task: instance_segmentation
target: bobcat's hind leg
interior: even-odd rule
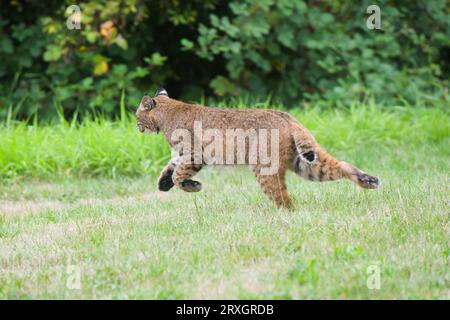
[[[172,179],[173,183],[178,187],[184,191],[189,192],[197,192],[201,190],[202,186],[200,182],[189,179],[201,170],[202,166],[201,164],[195,164],[189,159],[184,159],[180,159],[180,162],[176,166],[173,172]]]
[[[254,167],[253,170],[256,176],[257,180],[261,187],[263,191],[271,200],[275,201],[277,207],[282,208],[292,208],[293,204],[291,200],[287,191],[287,187],[285,181],[285,171],[281,172],[281,171],[276,174],[272,175],[265,175],[261,173],[260,167]]]
[[[356,167],[347,163],[347,162],[337,160],[322,149],[316,147],[316,150],[306,152],[297,156],[294,161],[294,168],[295,172],[304,178],[313,181],[331,181],[345,178],[350,180],[363,188],[370,189],[374,189],[380,186],[379,178],[369,175]]]

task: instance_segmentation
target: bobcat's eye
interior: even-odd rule
[[[313,151],[309,151],[302,154],[302,156],[309,162],[314,162],[316,159],[316,155]]]

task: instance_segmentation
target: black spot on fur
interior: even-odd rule
[[[313,151],[309,151],[302,154],[302,156],[309,162],[313,162],[316,158],[316,156],[314,152]]]
[[[169,191],[174,185],[173,181],[172,180],[173,170],[167,170],[165,174],[162,176],[158,182],[158,189],[161,191]]]

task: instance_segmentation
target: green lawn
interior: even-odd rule
[[[364,109],[350,112],[334,111],[320,113],[313,110],[295,113],[318,137],[319,142],[339,158],[348,161],[381,178],[382,186],[377,190],[364,190],[347,181],[320,183],[307,182],[291,174],[288,179],[289,189],[297,206],[295,210],[278,210],[264,197],[250,171],[244,168],[205,168],[197,177],[203,184],[203,191],[191,195],[175,189],[167,193],[157,191],[155,174],[167,157],[165,146],[159,153],[160,159],[150,158],[144,166],[142,158],[134,159],[127,168],[126,157],[144,157],[136,149],[147,144],[155,148],[162,139],[138,134],[131,123],[117,126],[107,123],[70,128],[62,125],[28,128],[20,125],[0,128],[0,163],[2,182],[0,188],[0,298],[258,298],[276,299],[333,298],[407,298],[450,299],[449,256],[449,119],[447,111],[422,109],[392,112]],[[367,282],[373,274],[369,272],[374,266],[380,270],[380,289],[368,289]],[[27,137],[35,142],[28,152],[22,150],[23,139]],[[107,157],[103,168],[92,154]],[[96,139],[100,140],[111,139],[94,149]],[[116,150],[122,138],[126,140],[122,150]],[[72,159],[73,171],[66,169]],[[79,146],[83,138],[89,146]],[[58,137],[66,137],[65,143],[59,142]],[[114,154],[100,150],[104,146]],[[79,274],[80,288],[76,286]]]

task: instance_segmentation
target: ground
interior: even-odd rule
[[[444,144],[434,148],[421,149],[416,153],[410,148],[399,148],[378,154],[376,145],[368,149],[365,155],[346,154],[345,160],[360,159],[355,164],[380,177],[383,185],[379,190],[364,190],[347,181],[320,183],[307,182],[292,174],[287,181],[297,207],[294,211],[279,210],[263,196],[250,171],[243,168],[208,168],[199,172],[198,179],[203,182],[204,190],[197,194],[190,194],[174,189],[167,193],[156,191],[156,177],[101,179],[57,179],[53,181],[21,180],[0,186],[0,298],[164,298],[208,299],[217,298],[295,299],[316,298],[450,299],[449,280],[448,157],[437,152]]]
[[[157,191],[157,174],[171,156],[162,136],[144,136],[137,131],[135,119],[131,117],[115,121],[100,119],[43,124],[12,121],[0,124],[0,299],[25,298],[154,298],[169,299],[178,298],[337,299],[341,298],[426,299],[450,299],[449,228],[450,116],[446,107],[409,106],[405,107],[355,104],[349,108],[294,108],[288,111],[311,130],[321,144],[339,159],[347,161],[381,179],[381,189],[366,191],[347,181],[321,183],[305,181],[292,174],[287,179],[296,206],[294,210],[279,210],[261,192],[250,170],[243,168],[205,168],[195,177],[204,184],[201,193],[190,194],[174,189],[167,193]]]

